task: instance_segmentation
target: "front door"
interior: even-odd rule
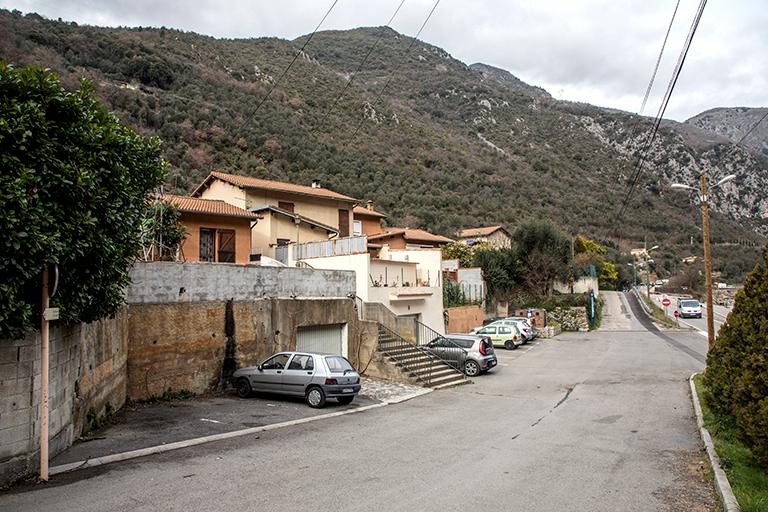
[[[227,263],[235,263],[235,230],[219,230],[218,258],[218,262]]]
[[[303,396],[307,387],[313,379],[315,367],[314,358],[311,354],[295,354],[282,375],[282,387],[284,392],[295,395]]]
[[[278,354],[261,363],[259,370],[251,376],[251,382],[253,390],[259,392],[283,392],[281,388],[282,375],[288,363],[289,358],[289,354]]]

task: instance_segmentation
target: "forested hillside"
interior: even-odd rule
[[[768,161],[722,139],[680,123],[665,124],[638,190],[623,219],[616,216],[650,119],[586,105],[558,102],[541,89],[524,84],[509,73],[479,63],[469,67],[438,48],[419,41],[406,53],[411,39],[388,28],[318,32],[266,101],[265,96],[304,42],[271,38],[227,40],[167,29],[119,29],[88,27],[0,10],[0,58],[16,65],[35,64],[58,70],[64,83],[73,87],[82,76],[90,80],[107,106],[136,130],[161,136],[171,168],[167,188],[175,192],[187,193],[212,169],[303,183],[319,178],[323,185],[362,199],[372,199],[395,223],[451,235],[461,226],[500,223],[513,227],[525,218],[548,217],[569,231],[628,246],[647,238],[680,245],[699,237],[697,212],[688,195],[669,192],[669,180],[694,181],[697,163],[715,173],[739,172],[739,178],[714,199],[713,235],[716,240],[760,240],[755,230],[765,233],[766,223],[761,217],[767,203]],[[335,98],[383,30],[383,38],[339,102]],[[379,100],[375,101],[385,83],[390,83]]]

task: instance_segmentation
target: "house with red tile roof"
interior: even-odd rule
[[[190,195],[205,199],[217,199],[246,210],[263,214],[264,221],[256,225],[252,231],[251,244],[254,260],[263,255],[286,262],[287,246],[291,244],[326,240],[338,237],[346,237],[352,235],[353,211],[357,199],[322,187],[318,181],[309,186],[212,171]]]
[[[180,246],[180,258],[184,261],[195,261],[248,264],[251,251],[251,226],[259,220],[259,215],[222,201],[167,194],[162,197],[178,208],[181,213],[181,220],[188,234]]]
[[[493,226],[469,228],[462,230],[458,235],[458,239],[468,245],[472,245],[478,243],[485,243],[498,248],[509,248],[512,244],[512,238],[509,232],[501,225],[493,225]]]

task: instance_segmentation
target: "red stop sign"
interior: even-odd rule
[[[662,304],[664,307],[668,307],[671,303],[670,299],[666,297],[662,300]]]
[[[679,312],[680,311],[676,310],[674,311],[674,315],[676,318],[679,317]]]

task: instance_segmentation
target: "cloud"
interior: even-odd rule
[[[467,63],[483,62],[509,70],[524,81],[547,88],[555,97],[632,111],[638,111],[675,4],[667,0],[637,0],[618,2],[611,0],[544,0],[514,3],[495,0],[442,0],[421,37]],[[93,25],[120,26],[166,26],[221,37],[251,37],[274,36],[292,39],[312,31],[330,5],[330,0],[284,0],[273,2],[195,0],[183,1],[120,0],[105,2],[90,0],[0,0],[0,6]],[[739,3],[709,2],[666,115],[679,121],[715,106],[768,106],[768,89],[764,72],[768,67],[767,37],[764,28],[768,23],[768,12],[759,0],[746,0]],[[320,30],[383,25],[401,0],[340,0]],[[682,0],[645,114],[655,114],[698,4],[698,0]],[[408,36],[416,33],[434,0],[406,0],[392,27]]]

